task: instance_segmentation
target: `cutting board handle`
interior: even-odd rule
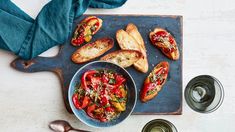
[[[11,61],[11,66],[15,69],[20,71],[30,73],[44,71],[51,71],[57,74],[61,82],[62,88],[62,93],[64,100],[65,105],[68,112],[71,113],[72,113],[72,111],[69,104],[67,96],[68,92],[68,87],[64,81],[64,75],[62,71],[62,66],[60,63],[61,61],[58,55],[54,57],[37,57],[31,60],[26,61],[19,58],[15,59],[12,63]],[[67,84],[69,84],[68,82]]]
[[[17,70],[24,72],[33,73],[31,72],[48,71],[53,71],[55,69],[60,69],[60,65],[56,64],[59,62],[56,58],[58,57],[37,57],[31,60],[23,60],[19,58],[15,59],[12,63],[11,61],[11,66]]]

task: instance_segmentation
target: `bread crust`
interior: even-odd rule
[[[115,51],[108,54],[102,57],[101,60],[102,60],[114,63],[119,65],[123,67],[124,68],[128,67],[132,65],[137,61],[143,56],[141,52],[134,50],[117,50],[119,51]]]
[[[87,44],[81,47],[75,51],[71,57],[71,60],[75,63],[79,63],[77,64],[87,62],[96,58],[100,56],[109,50],[114,46],[114,40],[112,38],[106,37],[104,38],[102,38],[95,41]]]
[[[148,72],[148,63],[146,51],[145,44],[141,35],[139,32],[137,27],[133,23],[129,23],[126,28],[126,32],[136,40],[136,41],[139,45],[140,51],[143,55],[143,58],[140,58],[135,64],[134,62],[134,67],[138,70],[144,73]]]

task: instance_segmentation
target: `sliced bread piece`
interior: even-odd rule
[[[141,52],[134,50],[117,50],[119,51],[115,51],[108,54],[102,57],[101,60],[102,60],[114,63],[119,65],[123,67],[124,68],[128,67],[132,65],[137,61],[143,56]]]
[[[107,38],[103,38],[96,40],[96,41],[85,45],[81,47],[77,50],[75,51],[71,57],[72,61],[75,63],[83,63],[91,60],[96,58],[100,56],[109,50],[113,47],[114,43],[113,39],[111,38],[105,37]]]
[[[136,40],[136,41],[139,45],[140,51],[143,55],[143,58],[139,59],[138,61],[134,63],[134,67],[138,70],[144,73],[146,73],[148,70],[148,63],[146,51],[145,44],[141,35],[139,32],[137,27],[133,23],[129,23],[126,28],[126,32]]]

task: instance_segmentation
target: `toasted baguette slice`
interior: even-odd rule
[[[102,26],[102,21],[103,23],[102,19],[99,18],[95,16],[89,16],[84,19],[78,24],[73,36],[71,40],[71,44],[75,46],[78,46],[84,43],[84,42],[88,42],[92,39],[92,35],[96,34]],[[98,25],[97,23],[98,21]]]
[[[114,42],[112,38],[101,38],[103,39],[99,39],[94,42],[87,44],[81,47],[77,50],[75,51],[71,57],[72,61],[75,63],[83,63],[91,60],[96,58],[100,56],[112,48],[114,44]]]
[[[146,51],[145,44],[141,35],[138,30],[138,29],[134,24],[130,23],[129,23],[126,28],[126,32],[136,40],[139,45],[140,51],[143,55],[143,58],[139,59],[135,64],[134,62],[134,67],[138,70],[144,73],[146,73],[148,70],[148,63]]]
[[[140,92],[140,99],[143,103],[148,101],[152,99],[157,96],[157,95],[161,90],[164,84],[166,83],[168,74],[169,72],[169,63],[165,61],[163,61],[161,62],[155,66],[151,73],[150,73],[146,79],[145,78],[144,84]]]
[[[167,56],[169,58],[173,60],[178,60],[180,55],[178,47],[176,42],[174,38],[169,32],[164,29],[160,28],[155,28],[153,32],[150,32],[149,36],[152,43],[154,45],[161,50],[163,54]],[[165,40],[161,42],[159,41],[153,40],[153,36],[158,32],[162,32],[160,31],[166,32],[167,36],[173,38],[170,40],[174,43],[170,44],[172,43],[169,43],[169,41],[164,39]],[[172,46],[174,49],[172,53],[171,50],[170,46]]]
[[[119,51],[115,51],[106,55],[101,58],[101,60],[102,60],[114,63],[119,65],[123,67],[124,68],[128,67],[132,65],[142,57],[142,56],[141,52],[134,50],[117,50]]]
[[[120,48],[124,50],[124,49],[135,50],[140,51],[140,49],[139,45],[136,40],[125,31],[122,29],[121,29],[117,31],[116,36],[117,41],[120,47]]]

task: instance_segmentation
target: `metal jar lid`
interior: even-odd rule
[[[155,119],[153,120],[152,120],[145,125],[142,130],[142,132],[177,132],[177,130],[175,126],[170,122],[166,120],[162,119]]]

